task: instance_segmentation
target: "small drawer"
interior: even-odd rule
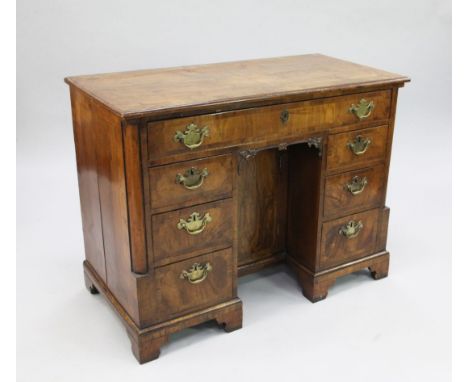
[[[156,266],[166,264],[173,261],[178,261],[185,258],[220,249],[226,248],[232,245],[233,237],[233,207],[232,198],[206,204],[198,205],[171,212],[163,213],[152,216],[152,233],[154,262]]]
[[[233,180],[233,160],[231,155],[226,155],[157,167],[149,168],[150,200],[151,208],[158,211],[184,207],[191,205],[204,203],[232,196]]]
[[[373,210],[353,215],[327,222],[322,225],[320,268],[324,269],[345,263],[352,260],[371,254],[375,251],[377,230],[378,230],[379,209]]]
[[[331,170],[344,169],[362,166],[369,162],[380,160],[384,160],[386,154],[388,129],[386,125],[377,127],[344,133],[330,135],[328,139],[327,170]]]
[[[341,216],[357,211],[383,206],[384,201],[385,181],[385,168],[382,164],[375,167],[349,172],[327,177],[325,183],[324,206],[324,217],[327,218]]]
[[[204,156],[210,151],[245,145],[266,144],[290,137],[306,136],[330,128],[348,125],[380,121],[384,123],[389,118],[391,91],[380,91],[368,93],[362,93],[330,98],[262,107],[189,117],[170,119],[148,123],[147,137],[149,165],[157,165]]]
[[[159,268],[155,272],[159,282],[161,297],[161,306],[162,316],[166,317],[170,317],[176,314],[202,308],[228,300],[233,297],[234,291],[233,277],[237,277],[234,273],[232,251],[231,248],[207,254]]]

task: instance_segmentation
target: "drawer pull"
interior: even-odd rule
[[[176,176],[176,184],[182,184],[185,188],[189,190],[193,190],[198,188],[202,186],[204,180],[209,174],[207,168],[202,169],[202,170],[192,167],[183,174],[178,173]]]
[[[194,263],[189,270],[183,270],[180,275],[180,279],[185,279],[192,284],[196,284],[200,283],[205,280],[212,268],[211,264],[208,261],[206,264]]]
[[[364,177],[354,176],[349,183],[347,183],[346,187],[349,192],[353,195],[357,195],[363,192],[368,182],[367,177]]]
[[[208,127],[199,128],[196,124],[191,123],[187,126],[185,132],[177,131],[174,137],[174,141],[178,142],[182,142],[184,145],[190,149],[198,148],[203,142],[205,137],[209,136],[209,131]]]
[[[348,111],[352,113],[361,120],[368,118],[371,114],[375,106],[373,101],[368,101],[364,99],[361,99],[357,105],[353,104],[351,106]]]
[[[349,147],[354,154],[358,156],[364,154],[367,150],[371,144],[371,140],[369,138],[365,138],[359,135],[351,142],[348,142],[347,146]]]
[[[357,237],[361,231],[363,227],[362,221],[357,222],[353,220],[351,220],[345,225],[340,228],[339,233],[349,239]]]
[[[205,228],[207,224],[213,220],[208,212],[202,217],[198,212],[193,212],[187,220],[181,218],[179,222],[176,227],[180,230],[184,229],[188,234],[192,235],[196,235],[202,233]]]

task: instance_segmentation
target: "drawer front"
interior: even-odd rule
[[[387,126],[380,126],[378,127],[337,134],[330,135],[328,140],[327,169],[332,170],[351,168],[365,165],[366,163],[377,160],[382,160],[385,158],[387,143],[387,138],[388,130]]]
[[[332,127],[371,121],[384,121],[389,118],[390,104],[390,91],[376,92],[329,98],[318,100],[286,104],[228,112],[153,122],[148,124],[148,153],[150,164],[159,163],[166,163],[177,160],[177,156],[184,155],[191,157],[196,157],[198,153],[223,148],[259,142],[263,143],[278,140],[290,136],[306,135]],[[359,105],[360,99],[365,99],[372,103],[373,107],[366,118],[361,119],[351,110],[352,106]]]
[[[221,201],[194,206],[175,211],[154,215],[152,218],[152,232],[154,261],[155,265],[160,265],[192,256],[211,251],[226,248],[232,245],[233,237],[233,206],[232,199],[226,199]]]
[[[184,207],[186,206],[204,203],[219,199],[230,197],[232,195],[233,183],[233,160],[231,155],[226,155],[200,160],[195,160],[171,165],[149,168],[150,200],[152,210],[158,210]]]
[[[160,309],[164,311],[163,316],[169,317],[178,313],[186,312],[191,310],[204,308],[204,307],[225,301],[233,297],[233,262],[231,249],[226,249],[169,265],[156,269],[156,276],[159,281],[161,297],[161,305]]]
[[[324,223],[322,227],[320,269],[325,269],[331,267],[371,254],[375,251],[376,237],[378,226],[379,209],[375,209],[370,211],[349,216]]]
[[[382,165],[374,167],[345,173],[327,177],[325,184],[324,207],[324,217],[329,218],[335,216],[342,216],[360,210],[368,209],[382,206],[384,201],[385,181],[385,167]]]

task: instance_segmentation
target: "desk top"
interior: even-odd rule
[[[245,107],[251,107],[270,103],[289,102],[336,95],[358,90],[366,91],[383,85],[390,86],[401,86],[410,79],[399,75],[318,54],[304,55],[171,68],[68,77],[64,81],[80,89],[103,104],[122,118],[133,118],[169,114],[176,112],[183,113],[203,109],[213,112]]]

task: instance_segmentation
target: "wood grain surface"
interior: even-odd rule
[[[398,90],[409,78],[317,54],[153,70],[72,77],[65,79],[70,87],[86,259],[84,263],[86,288],[92,293],[101,293],[112,305],[125,324],[135,356],[141,363],[157,358],[161,347],[173,332],[213,319],[228,332],[242,327],[242,304],[237,295],[237,275],[252,272],[285,259],[296,272],[305,297],[314,302],[324,299],[336,278],[367,267],[375,280],[388,276],[389,256],[386,247],[389,213],[385,202]],[[181,142],[182,134],[191,123],[209,131],[201,144],[189,148]],[[203,232],[186,232],[179,221],[188,219],[193,213],[210,214]],[[352,220],[361,221],[363,226],[358,235],[348,238],[339,230]],[[181,175],[187,173],[193,186],[200,180],[192,174],[203,169],[204,179],[197,189],[188,189],[179,183]],[[361,156],[350,150],[350,143],[360,137],[372,141]],[[374,103],[371,113],[364,117],[352,109],[363,98]],[[346,186],[356,177],[367,179],[366,187],[354,196]],[[198,262],[207,271],[192,278],[186,276]]]
[[[294,56],[171,68],[69,77],[64,80],[69,84],[79,88],[101,102],[107,107],[121,117],[132,118],[197,108],[212,105],[228,105],[235,108],[236,104],[273,98],[278,102],[285,102],[299,98],[313,98],[312,93],[322,97],[335,91],[341,92],[349,88],[363,88],[375,85],[400,85],[409,80],[407,77],[318,54]]]
[[[345,96],[328,98],[324,100],[318,100],[243,110],[160,121],[148,124],[148,159],[153,163],[158,164],[173,160],[180,160],[181,155],[208,155],[213,149],[226,148],[249,144],[253,145],[258,143],[265,144],[276,140],[308,134],[312,134],[331,128],[336,128],[346,125],[360,125],[375,122],[386,123],[389,115],[391,96],[390,90]],[[206,128],[210,132],[199,147],[191,149],[173,138],[178,131],[184,133],[189,124],[194,124],[201,128]],[[357,104],[362,97],[375,102],[375,108],[367,119],[360,120],[349,111],[351,104]],[[281,120],[281,114],[287,112],[287,120]]]

